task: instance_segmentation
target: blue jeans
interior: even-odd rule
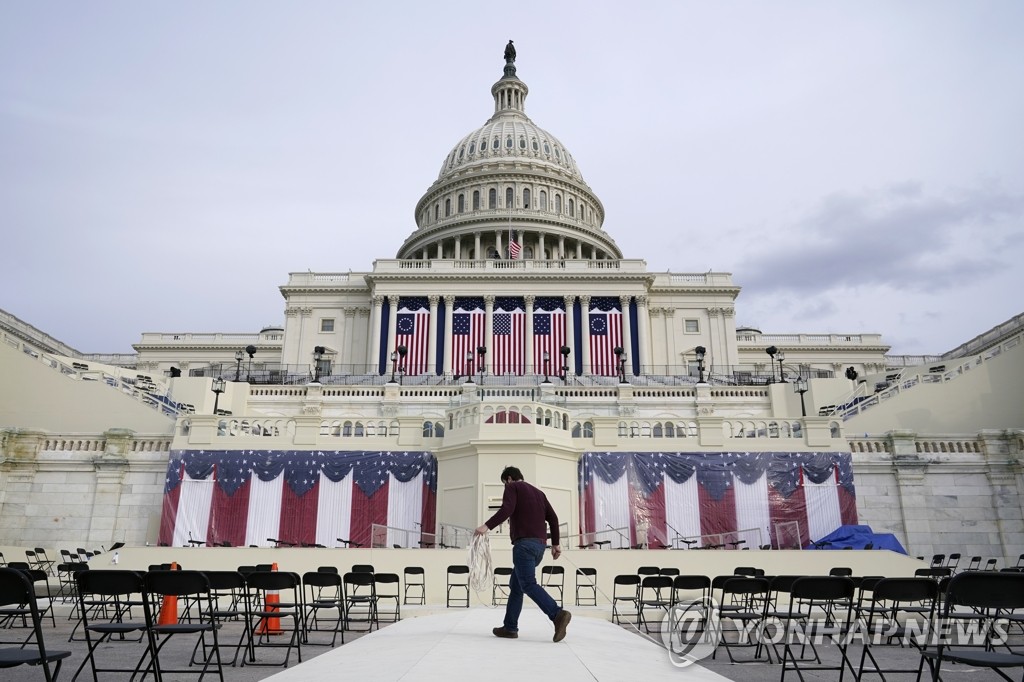
[[[538,539],[520,539],[514,543],[512,552],[513,572],[509,581],[509,593],[503,627],[509,632],[518,632],[518,619],[522,609],[524,593],[529,596],[552,621],[562,609],[540,584],[536,581],[536,568],[542,562],[546,545]]]

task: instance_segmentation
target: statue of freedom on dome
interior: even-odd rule
[[[504,50],[504,59],[508,62],[514,62],[516,58],[516,50],[511,39],[510,39]]]

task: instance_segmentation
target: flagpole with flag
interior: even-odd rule
[[[512,208],[510,204],[509,209],[509,242],[508,249],[509,259],[514,260],[519,259],[521,254],[521,247],[518,242],[516,232],[512,227]]]

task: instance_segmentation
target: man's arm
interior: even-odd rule
[[[553,559],[558,559],[561,553],[560,542],[560,531],[558,518],[545,495],[544,501],[545,505],[545,519],[549,527],[552,545],[552,555]]]
[[[503,496],[502,505],[495,514],[482,525],[475,530],[475,535],[481,535],[496,527],[509,518],[516,508],[517,498],[517,494],[516,485],[505,485]]]

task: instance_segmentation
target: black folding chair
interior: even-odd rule
[[[580,567],[576,569],[575,578],[575,603],[577,606],[586,605],[597,606],[597,569],[590,567]]]
[[[400,579],[398,575],[393,573],[374,573],[375,593],[377,603],[377,615],[378,621],[383,620],[390,622],[398,622],[401,618],[400,604],[401,600],[400,586]],[[382,608],[382,602],[387,602],[394,601],[394,611]]]
[[[560,607],[563,605],[564,591],[564,576],[565,570],[563,566],[548,565],[541,568],[541,586],[545,588],[548,592],[557,591],[557,596],[551,594]]]
[[[287,667],[292,649],[296,650],[298,662],[302,662],[301,643],[303,638],[302,625],[302,601],[300,589],[301,579],[292,572],[268,570],[251,572],[246,578],[246,589],[245,628],[242,643],[247,653],[241,665]],[[283,661],[257,661],[256,648],[285,648],[285,655]],[[290,621],[291,627],[286,629],[283,624]],[[287,633],[289,637],[275,637]]]
[[[855,678],[857,674],[847,655],[848,641],[846,636],[850,629],[853,610],[850,606],[853,602],[856,589],[854,583],[849,577],[837,576],[813,576],[799,578],[792,584],[789,616],[784,641],[781,681],[785,679],[786,672],[793,669],[803,681],[803,673],[809,671],[840,671],[839,682],[842,682],[847,668]],[[841,657],[835,665],[828,665],[822,661],[815,643],[829,637]],[[805,659],[796,656],[793,650],[798,645],[811,647],[817,665],[800,665]],[[844,618],[837,617],[841,610]]]
[[[447,569],[446,578],[446,587],[447,591],[446,600],[446,607],[451,608],[453,603],[457,606],[469,607],[470,597],[469,572],[469,567],[465,565],[449,565]],[[456,594],[453,597],[453,590]]]
[[[735,626],[736,642],[730,642],[728,638],[729,633],[723,628],[721,642],[731,662],[735,663],[739,662],[733,657],[733,648],[754,647],[753,659],[759,658],[763,645],[760,635],[768,604],[770,584],[767,578],[761,577],[738,576],[728,578],[722,582],[719,610],[720,622],[724,625],[727,621]],[[768,650],[768,662],[771,662],[771,654]],[[716,658],[717,650],[711,656]]]
[[[638,627],[642,625],[649,634],[650,632],[650,620],[644,616],[645,609],[654,609],[661,612],[662,617],[659,621],[659,631],[671,604],[671,598],[673,578],[669,576],[655,575],[648,575],[642,579],[639,590],[638,605]]]
[[[322,646],[334,646],[339,634],[344,645],[344,620],[345,614],[341,574],[318,571],[303,573],[303,618],[304,644]],[[330,630],[332,637],[330,643],[314,642],[310,641],[310,632],[321,631],[320,623],[332,623]],[[331,619],[322,614],[332,612],[336,615]]]
[[[71,655],[71,651],[62,651],[48,650],[45,643],[33,585],[29,578],[21,571],[3,566],[0,570],[0,616],[13,615],[24,616],[30,620],[32,630],[27,640],[17,647],[0,648],[0,669],[16,667],[22,665],[38,665],[42,667],[45,680],[49,682],[57,678],[63,659]],[[34,645],[29,645],[34,639]]]
[[[352,623],[363,622],[367,624],[366,632],[372,631],[375,625],[379,627],[377,615],[377,602],[374,577],[373,573],[359,572],[348,572],[343,577],[344,596],[346,617],[346,629],[353,630]]]
[[[416,566],[409,566],[404,569],[403,576],[404,580],[403,597],[403,603],[407,605],[411,603],[411,600],[416,600],[412,603],[423,605],[425,604],[425,571],[422,567]]]
[[[493,572],[492,581],[492,606],[506,605],[509,594],[509,582],[513,573],[513,568],[509,567],[496,567]]]
[[[938,593],[938,583],[926,577],[910,578],[881,578],[872,585],[870,599],[863,598],[857,608],[863,623],[863,646],[857,676],[858,680],[866,673],[875,673],[885,679],[885,673],[916,673],[919,680],[924,664],[923,656],[918,658],[918,665],[914,668],[883,668],[875,655],[874,648],[896,641],[900,645],[907,643],[919,650],[924,648],[931,636]],[[872,667],[866,667],[869,659]]]
[[[86,656],[72,678],[76,679],[85,667],[89,664],[95,682],[99,679],[98,673],[133,673],[140,669],[148,652],[147,623],[143,601],[146,591],[142,574],[128,570],[88,570],[76,574],[80,621],[87,646]],[[108,667],[97,667],[96,651],[102,644],[105,650],[126,647],[134,647],[139,658],[135,666],[130,668]]]
[[[199,676],[201,680],[210,668],[214,667],[219,678],[223,682],[223,671],[218,636],[218,625],[211,616],[215,609],[208,580],[205,574],[199,571],[171,570],[150,571],[143,577],[146,596],[142,601],[147,623],[149,663],[143,671],[143,678],[151,670],[159,682],[165,673],[182,674],[196,672],[191,668],[170,668],[159,659],[166,644],[178,636],[196,635],[204,652],[209,650],[209,654],[204,660]],[[202,596],[202,607],[198,609],[195,619],[184,623],[174,619],[163,620],[160,609],[151,608],[149,604],[161,604],[167,599],[186,599],[194,596]],[[208,635],[211,642],[205,641]]]
[[[933,680],[939,680],[943,661],[988,668],[1007,681],[1012,679],[1003,670],[1007,668],[1024,668],[1024,653],[1018,653],[1006,647],[1005,637],[996,626],[1005,617],[1024,607],[1024,574],[1013,572],[963,572],[949,579],[941,614],[936,627],[939,634],[937,645],[922,650],[922,660],[928,664]],[[976,625],[972,628],[962,628],[967,639],[961,640],[957,635],[956,621],[964,620],[965,616]],[[969,612],[956,612],[958,607],[965,607]]]
[[[634,616],[639,618],[639,597],[640,577],[635,574],[623,574],[615,576],[613,580],[612,609],[612,621],[620,625],[624,616]],[[632,605],[632,612],[623,613],[622,609],[627,605]]]

